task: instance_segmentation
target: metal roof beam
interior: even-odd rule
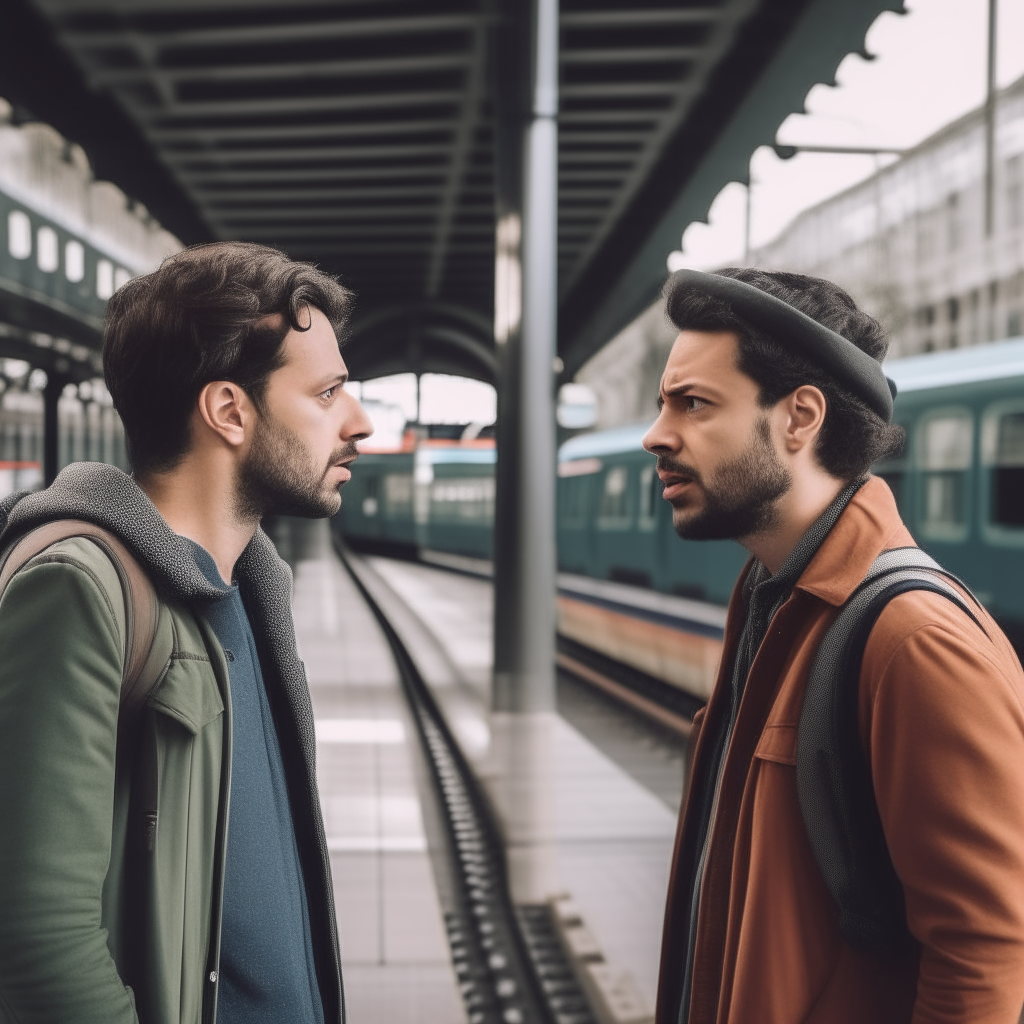
[[[203,210],[214,211],[228,209],[224,204],[228,202],[238,204],[249,202],[265,203],[270,202],[277,204],[295,201],[309,202],[332,202],[339,203],[346,200],[350,193],[347,189],[310,188],[252,189],[241,188],[225,192],[205,190],[196,190],[199,204]],[[428,204],[432,210],[436,207],[436,199],[431,199]],[[409,208],[402,206],[403,213]]]
[[[686,46],[599,48],[562,49],[561,62],[563,66],[598,64],[602,65],[631,63],[642,64],[653,62],[689,61],[700,56],[703,49],[697,45]]]
[[[299,166],[294,168],[266,169],[236,169],[214,170],[210,169],[193,171],[185,170],[178,173],[180,180],[196,187],[196,191],[221,191],[219,185],[232,189],[249,184],[260,184],[271,189],[279,183],[283,187],[304,182],[314,182],[325,188],[331,187],[337,169],[331,167],[311,168]],[[387,192],[405,185],[400,178],[389,183],[381,183],[381,189]],[[441,192],[442,182],[439,178],[435,185],[417,185],[421,191]],[[372,176],[377,165],[371,163],[360,169],[368,176]],[[435,165],[423,168],[424,174],[437,170]],[[413,172],[420,170],[411,164],[407,169]]]
[[[300,163],[310,160],[343,158],[347,160],[359,159],[407,157],[451,152],[450,143],[408,145],[396,141],[396,145],[308,147],[283,150],[272,149],[220,150],[189,153],[167,153],[164,161],[172,167],[199,169],[204,166],[213,169],[222,167],[226,170],[233,170],[235,164],[258,163]]]
[[[628,28],[644,26],[662,26],[713,22],[722,17],[721,8],[708,7],[649,9],[624,8],[619,10],[589,11],[575,11],[561,12],[560,23],[562,28],[570,27],[574,28],[619,27]],[[563,48],[563,54],[572,51],[568,48]]]
[[[425,134],[436,131],[453,131],[457,122],[455,117],[446,119],[408,120],[339,123],[333,120],[320,123],[304,124],[283,124],[274,126],[248,125],[227,126],[214,129],[172,128],[155,127],[148,131],[149,138],[159,143],[196,142],[207,144],[220,144],[227,140],[301,140],[308,137],[342,139],[352,137],[385,135]]]
[[[144,34],[152,45],[161,49],[173,47],[192,48],[210,46],[235,46],[254,43],[287,43],[314,40],[415,35],[473,28],[480,20],[480,14],[442,14],[353,19],[344,18],[342,9],[337,9],[337,17],[281,24],[277,23],[263,25],[241,24],[235,26],[163,31],[149,27]],[[61,39],[73,48],[103,47],[130,44],[133,32],[127,29],[109,30],[69,30],[61,34]]]
[[[232,82],[254,80],[326,78],[343,78],[460,69],[470,60],[464,53],[434,55],[303,62],[258,63],[243,65],[216,65],[178,68],[168,67],[102,68],[90,69],[87,73],[91,81],[100,86],[114,88],[148,81],[156,76],[169,83],[192,82]]]
[[[625,97],[656,97],[675,96],[684,84],[677,80],[667,80],[658,82],[604,82],[565,84],[560,89],[561,96],[568,100],[583,98],[608,98],[619,99]],[[687,91],[693,94],[696,90],[690,86]]]
[[[411,107],[445,103],[458,104],[462,92],[454,90],[420,90],[416,91],[360,94],[356,93],[334,96],[321,96],[271,97],[248,100],[180,101],[157,108],[142,104],[123,94],[121,99],[141,122],[159,126],[163,120],[179,119],[201,130],[203,118],[212,117],[254,115],[258,116],[302,114],[390,108],[401,110]]]
[[[467,73],[461,116],[451,155],[448,176],[438,215],[436,238],[425,285],[425,294],[428,299],[436,298],[441,285],[459,194],[464,182],[468,161],[474,142],[474,130],[478,118],[484,83],[484,70],[487,51],[487,37],[482,24],[476,27],[472,50],[472,60]]]

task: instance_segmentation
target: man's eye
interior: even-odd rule
[[[330,400],[335,390],[336,390],[334,386],[321,393],[320,397],[326,400]]]
[[[687,396],[687,404],[690,411],[696,411],[705,406],[706,403],[701,399],[691,396]]]

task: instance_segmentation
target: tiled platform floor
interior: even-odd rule
[[[629,970],[652,1007],[654,1002],[667,877],[675,830],[675,813],[561,718],[556,729],[554,780],[558,874],[562,888],[570,893],[614,968]],[[492,595],[490,582],[425,565],[372,557],[370,566],[415,608],[421,620],[439,640],[479,700],[480,731],[485,731],[490,663]]]
[[[393,663],[382,632],[327,543],[326,523],[309,524],[295,565],[294,612],[300,653],[306,664],[317,722],[320,787],[333,869],[349,1024],[464,1024],[466,1018],[452,968],[427,847],[408,739],[410,735]]]

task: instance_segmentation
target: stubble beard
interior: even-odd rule
[[[771,442],[769,420],[765,417],[757,421],[748,447],[736,458],[720,465],[707,483],[693,467],[659,458],[658,469],[690,476],[704,494],[703,507],[691,515],[686,507],[673,507],[673,527],[682,539],[697,540],[739,539],[768,531],[777,524],[779,517],[778,501],[792,487],[792,476],[781,461]]]
[[[335,515],[341,507],[340,486],[326,483],[327,474],[338,462],[355,457],[357,450],[354,442],[343,445],[333,451],[326,465],[320,465],[299,437],[264,413],[257,420],[251,446],[239,469],[236,490],[236,515],[244,522],[258,521],[269,515],[289,515],[307,518],[325,518]]]

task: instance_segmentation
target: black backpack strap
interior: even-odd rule
[[[964,586],[918,548],[903,548],[884,552],[874,563],[862,583],[846,603],[822,639],[808,679],[799,723],[796,777],[801,812],[815,859],[838,910],[840,929],[848,944],[859,949],[892,956],[912,949],[915,943],[907,928],[902,887],[893,868],[877,806],[871,774],[860,740],[858,713],[859,682],[865,646],[873,626],[888,603],[900,594],[917,589],[939,594],[955,604],[984,630],[972,607],[951,581]],[[970,601],[978,602],[964,587]]]

